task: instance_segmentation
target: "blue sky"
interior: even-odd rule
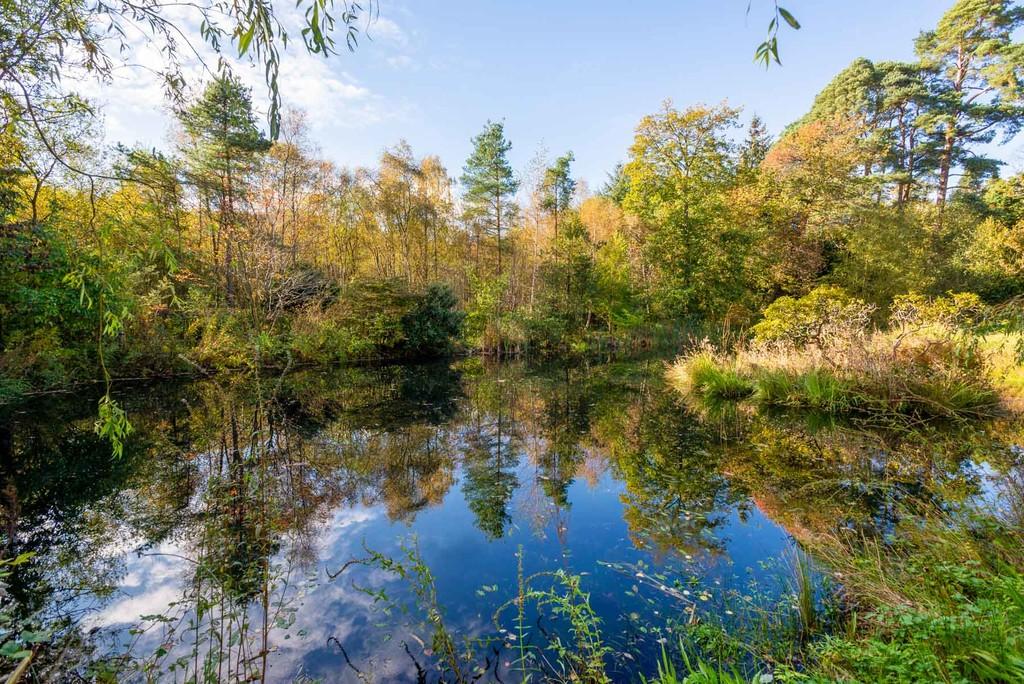
[[[616,162],[625,157],[637,121],[670,97],[677,106],[724,101],[744,109],[744,118],[757,111],[775,133],[804,113],[821,87],[854,58],[912,59],[914,39],[922,29],[933,27],[952,0],[789,0],[783,4],[803,23],[801,31],[784,30],[780,36],[783,65],[766,70],[752,62],[753,50],[763,38],[771,6],[770,0],[754,0],[748,17],[746,0],[663,0],[630,3],[591,0],[380,0],[380,15],[355,53],[342,53],[327,60],[291,51],[285,57],[282,87],[286,103],[307,109],[313,134],[325,157],[341,165],[371,165],[385,147],[405,138],[418,155],[438,154],[456,178],[470,149],[470,139],[488,119],[504,120],[515,167],[523,170],[542,144],[554,156],[570,149],[576,154],[576,172],[596,189]],[[146,82],[146,73],[124,75],[94,95],[106,104],[107,132],[111,139],[167,147],[170,122],[157,85]],[[237,67],[253,85],[260,102],[260,73],[250,65]],[[1017,142],[1000,152],[1015,167]]]

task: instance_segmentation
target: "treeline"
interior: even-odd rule
[[[537,162],[526,174],[514,173],[502,124],[489,122],[477,136],[457,182],[436,156],[418,157],[405,142],[385,151],[376,169],[342,169],[321,158],[301,112],[285,115],[275,142],[260,131],[248,90],[226,72],[179,110],[175,153],[121,148],[104,156],[93,132],[94,112],[70,98],[48,101],[34,117],[12,115],[0,132],[0,372],[4,395],[108,375],[150,375],[206,369],[433,356],[461,347],[490,354],[567,352],[650,344],[672,338],[686,323],[748,328],[771,301],[829,285],[876,305],[881,315],[898,294],[973,291],[992,302],[1024,292],[1024,177],[999,178],[999,163],[982,153],[997,136],[1012,137],[1024,121],[1019,77],[1024,59],[1012,36],[1023,20],[1012,2],[962,0],[917,41],[917,63],[855,61],[821,92],[809,113],[774,140],[756,115],[743,135],[739,110],[723,104],[678,109],[670,103],[640,122],[628,157],[598,194],[582,193],[572,175],[572,153]]]

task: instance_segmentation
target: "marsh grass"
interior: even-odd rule
[[[1004,378],[1016,378],[1017,367],[1011,367],[1004,357],[986,354],[983,345],[943,338],[936,328],[921,332],[878,332],[867,338],[847,338],[845,342],[833,341],[829,348],[811,347],[798,348],[785,344],[740,344],[731,354],[715,349],[706,341],[671,365],[667,374],[670,384],[702,409],[723,402],[744,402],[763,408],[810,410],[833,415],[857,415],[882,421],[895,420],[905,423],[936,419],[979,419],[995,417],[1024,405]]]
[[[820,288],[798,300],[783,298],[765,310],[764,320],[753,327],[754,339],[733,345],[731,353],[715,348],[706,340],[676,362],[668,374],[670,383],[684,394],[701,402],[748,401],[758,406],[808,409],[837,415],[858,414],[885,421],[895,419],[912,424],[920,420],[992,418],[1007,411],[1024,411],[1024,334],[993,320],[976,296],[962,293],[932,298],[912,294],[901,296],[892,304],[885,327],[872,327],[873,308],[834,289]]]
[[[684,368],[672,368],[673,380],[679,385],[684,386],[690,391],[712,400],[737,400],[751,396],[755,390],[755,385],[735,368],[728,364],[719,356],[705,348],[688,359]]]
[[[816,589],[817,583],[810,558],[803,552],[798,549],[794,551],[792,562],[793,592],[796,598],[797,614],[799,618],[800,634],[809,637],[818,629],[821,619],[819,615]]]

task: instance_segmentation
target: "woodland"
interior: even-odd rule
[[[504,121],[492,119],[465,133],[473,151],[457,169],[399,139],[369,168],[323,158],[305,112],[288,108],[277,83],[284,34],[269,2],[219,3],[205,11],[198,42],[246,55],[266,70],[271,111],[258,114],[252,93],[224,62],[186,90],[178,65],[186,46],[157,1],[98,3],[81,0],[0,0],[0,403],[16,406],[43,395],[96,386],[104,389],[95,409],[95,430],[119,459],[133,439],[133,416],[117,398],[118,383],[194,377],[282,377],[302,369],[474,357],[496,363],[511,359],[567,361],[654,352],[677,359],[665,371],[684,409],[711,421],[755,410],[812,411],[905,432],[933,420],[972,425],[1015,416],[1024,408],[1024,174],[1010,173],[994,152],[1024,127],[1024,9],[1009,0],[958,0],[916,39],[911,63],[861,57],[833,77],[803,116],[782,130],[770,131],[756,113],[723,103],[666,102],[638,122],[627,155],[599,188],[588,188],[575,176],[572,150],[537,156],[527,169],[513,169]],[[1012,681],[1024,674],[1024,606],[1018,526],[988,517],[952,541],[949,520],[940,516],[924,526],[934,536],[865,570],[866,549],[832,545],[821,555],[851,576],[849,593],[866,618],[776,670],[794,681]],[[130,148],[102,138],[99,110],[66,87],[75,77],[109,78],[127,22],[139,24],[168,46],[164,77],[175,119],[172,150]],[[310,1],[300,47],[316,53],[359,49],[359,26],[385,7]],[[657,667],[659,682],[734,681],[685,659]],[[781,28],[800,29],[797,18],[778,5],[757,59],[777,70]],[[950,553],[923,569],[913,560],[941,548]],[[956,566],[959,599],[941,589]],[[899,605],[903,613],[871,612],[880,604]],[[925,572],[927,589],[907,581]],[[956,613],[968,601],[976,613]]]

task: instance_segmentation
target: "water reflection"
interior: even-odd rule
[[[614,654],[609,671],[627,680],[639,661],[660,649],[658,621],[722,618],[728,600],[757,586],[762,595],[777,599],[788,590],[780,571],[792,543],[846,528],[884,537],[908,502],[949,508],[992,491],[985,482],[1019,483],[1013,428],[891,435],[770,416],[695,416],[662,386],[659,360],[537,369],[514,364],[487,366],[471,359],[460,363],[296,373],[283,378],[219,380],[126,390],[123,398],[138,429],[120,461],[91,431],[91,398],[40,402],[1,417],[0,469],[4,557],[35,554],[8,578],[8,607],[19,622],[53,631],[30,671],[37,680],[66,676],[225,681],[441,679],[421,614],[386,608],[411,604],[414,589],[381,571],[359,565],[332,580],[338,570],[370,549],[391,554],[413,532],[450,626],[461,636],[482,638],[475,646],[489,676],[515,680],[504,637],[490,615],[515,593],[519,547],[528,573],[559,568],[583,573]],[[636,569],[654,567],[663,580],[637,586]],[[699,587],[702,602],[684,598],[682,586]]]

